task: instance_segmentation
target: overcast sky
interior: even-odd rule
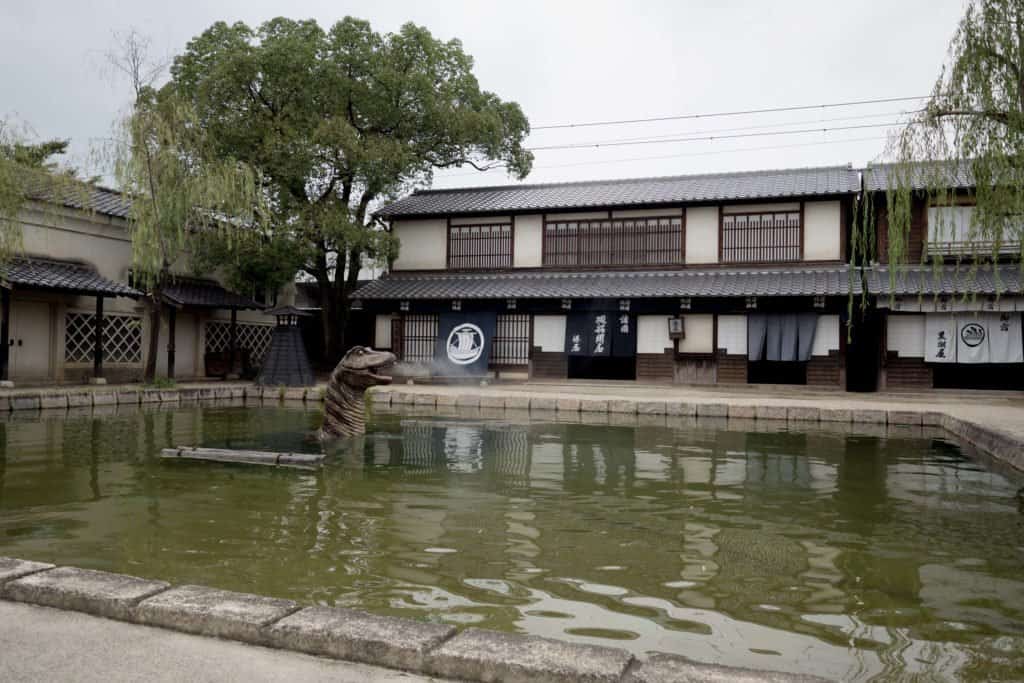
[[[408,20],[427,27],[437,38],[459,38],[476,61],[476,72],[482,87],[521,104],[533,126],[720,112],[925,95],[930,91],[963,8],[963,0],[861,0],[857,2],[726,0],[716,2],[564,0],[465,1],[225,0],[31,0],[3,0],[0,12],[0,115],[27,123],[40,138],[71,137],[73,162],[84,166],[91,150],[109,136],[113,122],[129,101],[127,89],[104,74],[102,54],[111,47],[111,32],[134,27],[151,37],[158,52],[179,53],[188,40],[218,20],[256,24],[281,13],[293,18],[314,18],[326,28],[347,14],[369,20],[376,31],[390,32]],[[885,127],[819,130],[890,123],[918,103],[910,101],[806,111],[587,128],[535,130],[528,142],[532,146],[674,137],[745,136],[707,141],[672,142],[536,152],[535,168],[527,183],[852,163],[859,166],[877,157],[884,144]],[[509,183],[503,171],[452,170],[438,175],[434,187]],[[820,129],[812,134],[749,135],[808,128]]]

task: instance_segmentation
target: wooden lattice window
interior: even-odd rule
[[[273,324],[245,323],[237,323],[236,349],[248,349],[250,353],[250,362],[257,367],[261,365],[270,344],[273,328]],[[206,353],[226,351],[230,349],[230,323],[225,321],[207,321],[205,327],[205,349]]]
[[[723,214],[722,218],[721,245],[721,262],[726,263],[758,263],[799,261],[802,257],[802,237],[801,214],[798,210],[797,211],[767,212]]]
[[[526,314],[505,314],[497,316],[495,336],[492,341],[490,364],[496,366],[519,365],[527,365],[529,361],[530,337],[530,316]]]
[[[545,266],[663,266],[683,264],[684,235],[681,216],[645,218],[560,221],[555,220],[544,223],[543,262]]]
[[[447,261],[448,267],[452,269],[482,269],[507,268],[512,266],[513,238],[512,224],[507,223],[497,224],[455,225],[449,227]]]
[[[128,314],[108,314],[103,316],[103,354],[105,362],[114,363],[142,363],[142,320],[139,316]],[[65,348],[64,355],[66,363],[92,363],[94,358],[95,322],[95,313],[68,311],[65,317]]]
[[[438,316],[431,314],[412,314],[404,316],[402,334],[402,359],[407,362],[418,363],[429,363],[433,360],[436,341],[438,333]]]

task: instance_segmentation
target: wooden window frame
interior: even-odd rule
[[[450,216],[446,223],[446,267],[450,270],[466,271],[475,270],[500,270],[514,268],[515,252],[515,220],[488,222],[484,221],[454,224]],[[453,254],[453,236],[455,232],[473,228],[508,228],[507,237],[503,236],[499,241],[507,243],[507,252],[503,248],[497,252],[483,252],[467,254]],[[471,243],[473,239],[462,239],[467,243]],[[468,259],[473,259],[473,263],[464,263]],[[453,261],[459,260],[458,265]]]
[[[542,223],[542,268],[596,269],[601,268],[671,268],[683,266],[686,262],[686,220],[685,211],[681,209],[679,215],[643,215],[624,217],[607,216],[602,218],[559,218],[558,214],[545,214]],[[608,236],[600,235],[598,239],[608,239],[607,255],[631,253],[634,257],[639,253],[645,255],[642,259],[610,259],[601,263],[600,252],[596,260],[591,257],[585,257],[580,246],[580,224],[596,224],[609,223]],[[653,253],[676,254],[670,260],[651,260],[645,257],[651,250],[640,252],[636,249],[625,249],[629,245],[634,245],[644,231],[635,229],[635,224],[640,222],[657,224],[662,221],[675,222],[678,226],[678,231],[650,231],[655,235],[661,233],[669,236],[669,242],[662,248],[656,249]],[[560,224],[576,224],[575,233],[571,239],[575,247],[567,251],[554,250],[554,240],[549,238],[551,226]],[[633,230],[628,232],[614,225],[628,222],[634,223]],[[560,262],[553,262],[556,256],[565,258]],[[567,257],[575,254],[571,261]],[[671,243],[678,239],[678,244]],[[605,230],[603,226],[598,230]]]
[[[805,217],[805,203],[801,201],[797,210],[737,211],[726,213],[723,206],[719,206],[718,255],[718,262],[723,265],[744,265],[787,264],[803,262],[804,260],[806,222]],[[788,215],[797,214],[799,225],[797,226],[798,244],[794,245],[773,246],[751,245],[738,247],[747,250],[759,249],[774,250],[776,253],[765,259],[748,259],[726,260],[725,233],[726,235],[725,221],[727,217],[745,216]],[[786,250],[795,250],[795,258],[779,258],[786,255]],[[729,251],[737,250],[734,248]]]

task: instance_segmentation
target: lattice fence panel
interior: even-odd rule
[[[237,349],[250,349],[250,359],[254,366],[260,366],[269,347],[272,335],[273,325],[269,324],[237,323]],[[206,353],[225,351],[230,348],[230,323],[222,321],[207,321],[205,327],[205,349]]]
[[[104,361],[110,363],[140,363],[142,359],[142,319],[138,316],[127,314],[104,314],[103,347]],[[93,361],[94,327],[95,313],[77,312],[67,312],[65,320],[65,363],[87,363]]]

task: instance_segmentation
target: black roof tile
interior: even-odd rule
[[[975,294],[989,295],[1002,294],[1022,294],[1022,277],[1019,265],[979,266],[972,274],[970,265],[948,265],[936,270],[930,266],[918,266],[902,268],[878,267],[865,270],[868,293],[878,296],[954,295]],[[895,283],[890,277],[895,272]]]
[[[261,305],[249,298],[228,290],[216,282],[211,280],[186,278],[178,278],[175,282],[163,288],[164,298],[173,305],[205,308],[238,309],[263,309]]]
[[[448,214],[466,214],[669,204],[708,201],[741,200],[853,194],[860,190],[859,172],[848,166],[775,170],[545,184],[531,184],[419,191],[382,208],[375,214],[385,219]]]
[[[4,281],[15,287],[42,289],[93,295],[118,296],[137,298],[141,293],[125,284],[107,279],[88,266],[67,262],[39,259],[15,258],[2,269]]]

